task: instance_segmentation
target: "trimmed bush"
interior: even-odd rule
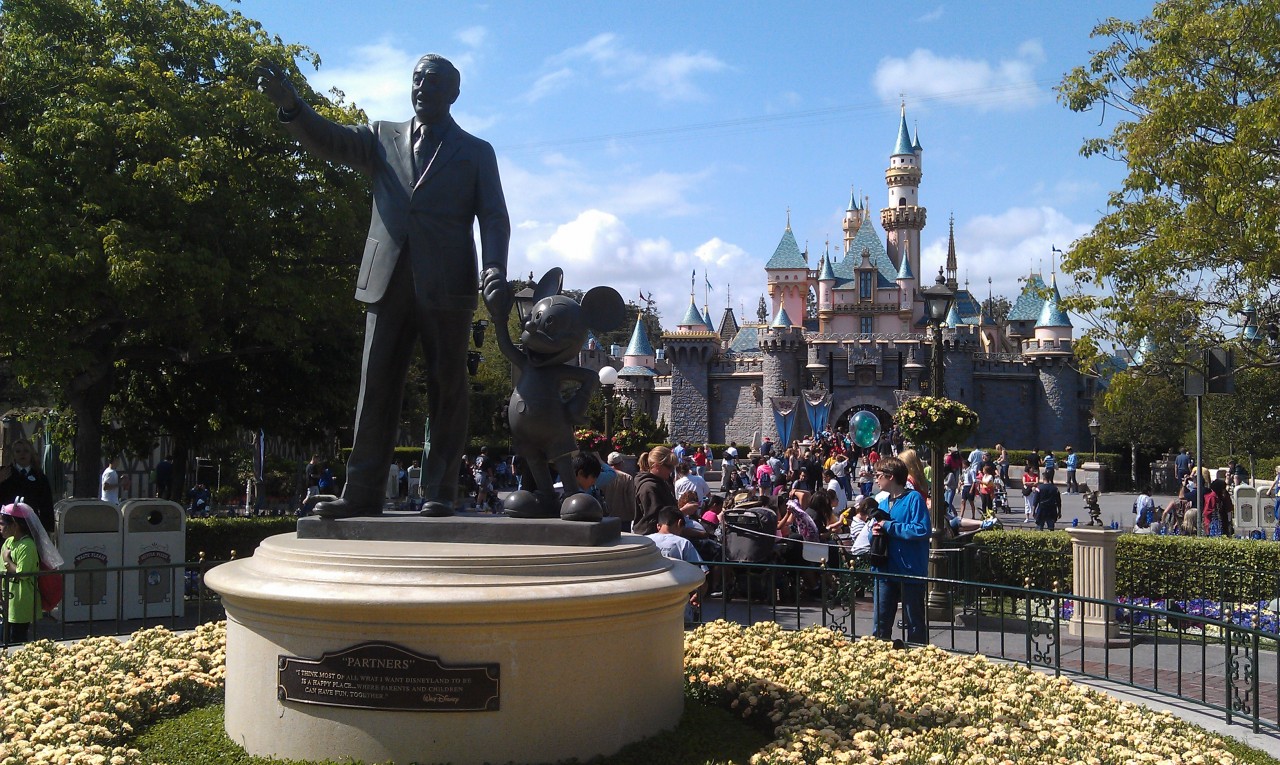
[[[229,560],[233,549],[237,558],[249,557],[261,542],[271,536],[295,532],[297,528],[297,518],[290,516],[260,517],[194,518],[188,520],[186,538],[188,560],[197,560],[199,553],[203,552],[207,560]]]
[[[1067,532],[1032,533],[1008,531],[989,531],[976,534],[969,559],[968,578],[982,582],[1023,588],[1029,578],[1034,589],[1051,590],[1057,581],[1059,590],[1071,590],[1072,562],[1071,540]]]
[[[1280,597],[1280,543],[1222,538],[1122,534],[1117,543],[1117,595],[1166,599],[1204,598],[1232,602],[1255,602]],[[975,581],[1021,587],[1029,577],[1034,588],[1049,590],[1057,579],[1061,590],[1071,590],[1072,555],[1070,537],[1065,531],[1046,533],[991,531],[977,534],[969,551],[967,577]]]

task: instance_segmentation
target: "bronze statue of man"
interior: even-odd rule
[[[304,148],[320,157],[358,169],[373,178],[373,212],[356,286],[355,299],[368,304],[361,382],[353,442],[342,498],[316,505],[317,515],[333,518],[380,514],[413,344],[419,340],[425,357],[431,450],[420,474],[425,516],[451,516],[456,497],[460,463],[466,441],[469,404],[467,353],[480,279],[472,222],[478,219],[486,292],[510,291],[505,278],[511,229],[493,147],[461,130],[449,113],[460,92],[460,75],[448,59],[429,53],[413,69],[411,94],[415,117],[405,122],[376,121],[369,125],[343,126],[322,118],[303,102],[278,65],[263,62],[256,70],[258,88],[277,106],[279,119]]]

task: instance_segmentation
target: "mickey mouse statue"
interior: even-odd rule
[[[570,363],[587,340],[588,330],[607,331],[622,325],[625,320],[624,300],[612,287],[599,286],[587,291],[580,302],[562,293],[563,271],[554,267],[541,278],[534,291],[535,302],[524,325],[519,347],[512,342],[506,323],[512,304],[512,291],[499,288],[497,275],[488,276],[483,286],[484,300],[493,318],[498,346],[515,367],[515,388],[509,401],[508,416],[515,452],[523,458],[532,475],[536,493],[516,491],[503,502],[507,515],[514,517],[556,517],[576,521],[599,521],[604,513],[598,501],[578,489],[572,464],[577,447],[573,429],[587,421],[587,407],[599,384],[597,372]],[[563,500],[557,510],[549,463],[554,464],[563,481]]]

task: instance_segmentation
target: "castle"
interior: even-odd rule
[[[920,235],[928,216],[918,197],[922,174],[922,146],[908,129],[904,107],[896,141],[885,174],[889,202],[880,212],[883,241],[872,220],[868,200],[851,196],[843,223],[843,251],[838,258],[824,253],[813,268],[791,230],[790,221],[765,269],[769,307],[762,295],[756,323],[740,323],[728,307],[716,328],[706,307],[699,311],[693,297],[677,327],[654,343],[638,320],[626,351],[614,347],[612,354],[591,345],[583,351],[582,365],[620,367],[615,393],[620,402],[667,423],[673,440],[748,444],[765,435],[778,439],[770,398],[799,396],[803,390],[825,390],[831,393],[830,427],[842,425],[858,410],[875,412],[887,432],[897,403],[914,394],[928,395],[934,330],[926,319],[922,291],[935,280],[922,280]],[[1058,449],[1087,442],[1095,380],[1073,368],[1071,320],[1061,306],[1054,278],[1047,286],[1039,274],[1030,273],[1003,326],[998,325],[968,289],[960,287],[952,221],[945,270],[937,275],[956,295],[942,330],[944,394],[977,410],[982,424],[972,443],[1022,449]],[[799,415],[793,438],[810,432],[804,416]]]

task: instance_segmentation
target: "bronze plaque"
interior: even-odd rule
[[[366,642],[340,651],[324,654],[318,659],[279,655],[278,660],[278,699],[288,701],[345,707],[397,711],[497,711],[499,707],[499,663],[446,667],[435,657],[423,655],[390,643]]]

